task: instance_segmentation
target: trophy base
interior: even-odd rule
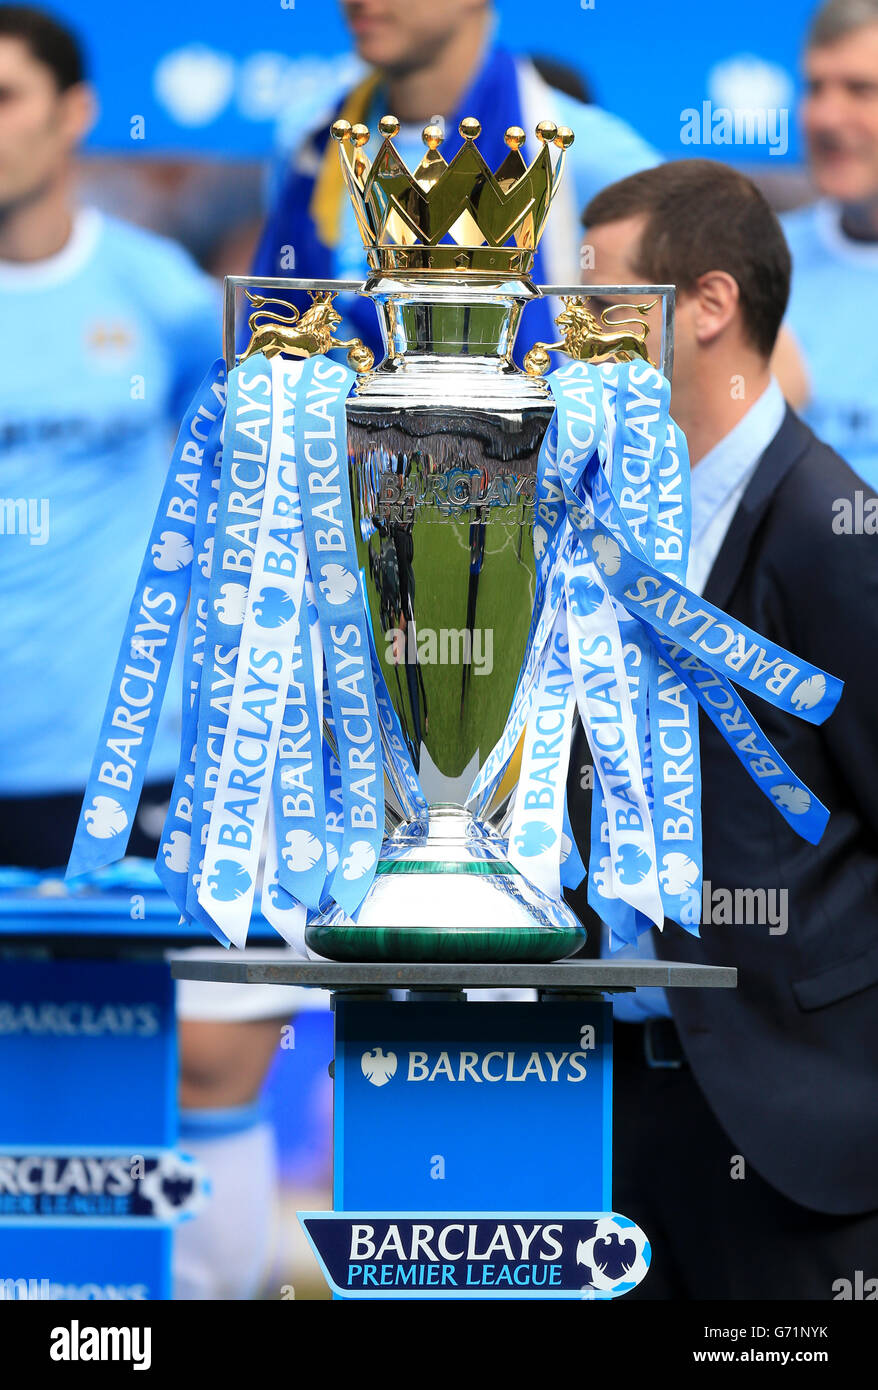
[[[460,807],[431,806],[428,820],[404,823],[385,841],[376,875],[354,922],[337,908],[306,928],[306,945],[323,956],[336,961],[440,963],[545,963],[569,957],[585,944],[586,931],[563,900],[554,901],[528,882],[505,857],[505,844],[490,826],[477,822]]]

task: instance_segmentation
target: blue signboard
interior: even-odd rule
[[[3,1078],[3,1099],[0,1108],[0,1148],[7,1149],[22,1142],[32,1146],[95,1146],[137,1143],[155,1148],[172,1145],[176,1134],[173,983],[166,965],[138,962],[128,965],[107,961],[19,961],[4,961],[0,973],[0,1074]]]
[[[303,1213],[299,1217],[335,1295],[345,1298],[605,1299],[622,1295],[638,1284],[648,1269],[651,1250],[643,1231],[627,1218],[611,1213],[528,1213],[420,1213],[404,1217],[389,1212]]]
[[[124,1229],[92,1227],[85,1233],[75,1229],[46,1226],[42,1228],[1,1225],[0,1230],[0,1300],[120,1301],[169,1299],[172,1228],[157,1226],[147,1231],[132,1232]]]
[[[169,969],[164,963],[81,960],[6,960],[0,971],[0,1299],[169,1298],[172,1225],[197,1211],[207,1196],[201,1169],[172,1147],[176,1139],[176,1029],[173,986]]]
[[[338,1211],[611,1211],[611,1008],[602,1002],[560,1003],[547,1007],[523,1003],[379,1003],[336,1000],[334,1208]]]
[[[144,155],[175,151],[259,158],[271,151],[278,125],[289,134],[319,114],[342,86],[349,86],[361,70],[336,0],[280,0],[253,8],[232,0],[153,1],[145,18],[123,24],[111,19],[107,0],[58,0],[52,7],[78,30],[88,46],[100,99],[100,113],[91,148]],[[516,52],[561,60],[584,76],[596,102],[626,119],[669,158],[702,155],[738,162],[776,165],[799,154],[794,112],[802,37],[815,7],[813,0],[787,0],[784,5],[767,6],[760,0],[737,0],[732,24],[726,11],[689,0],[662,5],[649,0],[561,0],[548,12],[523,0],[497,0],[500,38]],[[765,112],[754,124],[739,123],[739,137],[725,140],[723,112]]]

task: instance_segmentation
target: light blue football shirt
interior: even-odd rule
[[[219,289],[175,243],[89,209],[77,213],[69,241],[57,255],[36,263],[0,262],[0,681],[0,796],[78,792],[86,782],[129,606],[168,465],[174,434],[194,390],[221,349]],[[172,778],[178,761],[181,689],[179,677],[170,683],[147,775],[149,782]]]
[[[842,233],[839,207],[831,202],[822,202],[786,215],[781,220],[792,253],[793,265],[791,296],[786,320],[804,354],[812,392],[808,406],[800,413],[820,438],[836,450],[875,492],[878,488],[878,341],[874,326],[878,302],[878,243],[856,242]]]

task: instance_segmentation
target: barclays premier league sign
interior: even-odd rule
[[[650,1246],[643,1232],[627,1218],[611,1213],[550,1214],[546,1213],[410,1213],[301,1213],[302,1224],[333,1292],[345,1298],[560,1299],[608,1299],[624,1294],[641,1282],[649,1267]]]

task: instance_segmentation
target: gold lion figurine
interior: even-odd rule
[[[524,368],[530,376],[541,376],[550,366],[549,352],[561,349],[574,359],[598,364],[615,359],[626,362],[639,358],[651,364],[645,344],[650,329],[641,317],[636,317],[608,320],[606,316],[615,310],[633,307],[626,305],[612,305],[602,311],[600,323],[577,296],[561,296],[564,308],[555,321],[563,336],[557,343],[536,342],[524,357]],[[658,301],[654,300],[647,304],[633,306],[639,315],[646,313]],[[633,331],[619,331],[626,324],[635,325]]]
[[[239,360],[243,360],[256,353],[261,353],[270,358],[279,355],[295,358],[306,358],[338,348],[348,348],[348,362],[358,373],[370,370],[374,362],[374,353],[357,337],[346,340],[335,340],[332,335],[343,319],[334,306],[332,292],[310,291],[311,305],[303,314],[285,300],[262,296],[245,291],[254,308],[248,317],[249,341]],[[269,304],[279,306],[285,314],[268,309]]]

